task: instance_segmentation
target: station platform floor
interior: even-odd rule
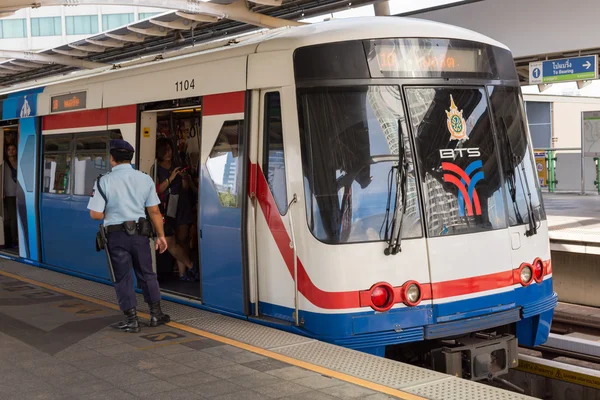
[[[164,399],[306,399],[310,400],[343,399],[459,399],[516,400],[531,398],[516,393],[336,346],[261,325],[173,302],[163,301],[163,310],[171,315],[172,323],[154,328],[143,326],[139,334],[123,333],[108,326],[122,318],[112,286],[5,259],[0,259],[0,399],[19,399],[135,399],[139,398]],[[148,316],[142,297],[137,295],[142,325]]]
[[[595,254],[600,254],[600,196],[595,194],[588,194],[584,195],[561,193],[543,193],[543,198],[548,221],[551,250],[586,253],[591,251]],[[586,245],[591,246],[593,249],[585,248]]]

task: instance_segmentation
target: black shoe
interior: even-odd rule
[[[162,312],[160,305],[160,301],[156,303],[149,304],[150,311],[150,315],[149,326],[154,327],[170,322],[170,316]]]
[[[136,309],[132,307],[132,309],[124,311],[125,320],[110,326],[114,328],[125,332],[132,333],[138,333],[141,329],[139,325],[139,321],[137,316]]]

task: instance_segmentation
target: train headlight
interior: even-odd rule
[[[409,302],[414,303],[418,301],[420,297],[420,290],[418,286],[414,284],[411,284],[408,288],[406,293],[406,297]]]
[[[421,287],[417,282],[413,281],[408,281],[410,282],[405,283],[404,288],[403,298],[404,302],[407,306],[416,306],[421,301],[422,295]]]
[[[521,269],[520,276],[521,281],[524,285],[528,285],[531,282],[533,274],[530,266],[526,265]]]
[[[541,283],[543,281],[544,271],[544,265],[542,260],[538,258],[537,257],[532,266],[533,266],[533,278],[537,283]]]

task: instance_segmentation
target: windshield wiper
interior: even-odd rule
[[[517,163],[516,156],[511,145],[507,125],[503,116],[500,119],[502,123],[503,130],[509,153],[508,155],[510,171],[506,171],[510,180],[509,182],[511,198],[513,202],[515,209],[518,224],[524,223],[519,211],[516,196],[516,183],[514,171],[516,170],[519,174],[519,179],[523,192],[525,192],[525,186],[527,191],[527,198],[526,203],[528,215],[528,222],[529,228],[525,234],[528,237],[537,234],[537,225],[536,225],[534,209],[531,198],[531,193],[528,180],[526,176],[524,163],[521,163],[521,170],[519,170]]]
[[[401,244],[403,217],[406,211],[407,174],[408,169],[402,132],[400,130],[399,134],[400,138],[398,162],[398,166],[392,166],[392,170],[397,169],[395,184],[396,192],[393,215],[391,223],[391,235],[388,236],[389,231],[386,225],[386,235],[385,239],[388,243],[387,247],[384,251],[384,255],[394,255],[401,252]],[[389,200],[391,196],[391,184],[388,190],[388,212],[389,210]],[[401,207],[398,207],[399,202],[401,202]]]

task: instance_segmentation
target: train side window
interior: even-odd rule
[[[43,177],[42,189],[44,193],[61,194],[69,194],[69,184],[71,164],[71,141],[72,135],[57,135],[55,136],[44,136],[44,142],[43,146],[44,150]]]
[[[240,154],[240,138],[244,129],[244,120],[236,120],[224,122],[206,163],[209,174],[217,192],[222,206],[230,208],[239,208],[241,205],[240,193],[241,181],[241,175],[240,166],[238,162]]]
[[[270,92],[265,95],[264,143],[263,162],[263,170],[269,187],[273,195],[276,204],[281,215],[287,214],[287,193],[285,163],[283,137],[283,128],[281,112],[281,101],[279,92]]]

